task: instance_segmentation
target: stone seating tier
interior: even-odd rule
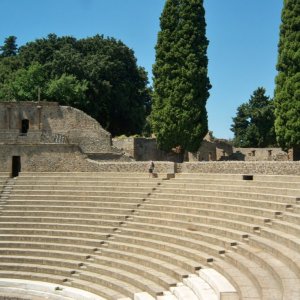
[[[300,224],[299,205],[300,177],[255,175],[252,180],[243,180],[243,175],[203,174],[180,174],[173,179],[149,178],[147,173],[59,173],[20,173],[2,206],[0,214],[0,277],[45,281],[64,287],[72,287],[85,290],[106,299],[156,299],[160,300],[189,299],[206,299],[255,300],[300,299]],[[201,275],[201,271],[208,273],[210,278]],[[231,287],[226,292],[224,286]],[[222,279],[225,283],[222,290]]]

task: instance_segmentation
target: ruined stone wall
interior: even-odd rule
[[[113,146],[118,148],[118,149],[122,150],[129,156],[134,158],[135,154],[134,143],[134,137],[120,137],[116,138],[112,138]]]
[[[238,161],[217,161],[215,162],[187,162],[182,164],[177,168],[183,173],[213,173],[236,174],[259,174],[282,175],[300,175],[300,162],[284,161],[244,161],[246,162]]]
[[[233,148],[233,153],[231,157],[233,159],[247,161],[287,161],[288,159],[288,154],[279,148]]]
[[[159,149],[158,150],[156,139],[154,138],[127,137],[126,137],[122,137],[118,138],[113,138],[113,145],[118,148],[125,151],[125,153],[133,158],[138,161],[147,161],[151,160],[162,161],[171,161],[176,162],[180,161],[180,157],[174,153],[168,153]]]
[[[30,144],[51,143],[64,143],[77,144],[84,153],[99,153],[111,151],[111,134],[104,130],[98,122],[80,110],[67,106],[60,106],[54,102],[0,102],[0,142],[5,143]],[[23,136],[20,133],[23,119],[29,120],[29,129],[27,135]]]
[[[43,112],[43,131],[52,132],[62,134],[68,138],[69,143],[79,145],[83,152],[90,153],[107,152],[111,150],[111,134],[104,130],[98,122],[80,110],[67,106],[58,106],[54,112],[53,108],[51,111],[45,110]]]
[[[204,139],[198,151],[193,153],[188,152],[188,161],[215,161],[216,159],[216,144],[205,140]]]
[[[83,154],[77,145],[62,144],[28,145],[0,145],[0,171],[5,172],[12,172],[12,156],[21,156],[21,171],[34,172],[76,172],[110,172],[114,171],[125,172],[148,172],[148,162],[99,162],[89,159],[86,154]],[[170,162],[155,162],[155,172],[164,173],[174,173],[174,163]]]
[[[21,171],[36,172],[67,172],[71,171],[84,172],[148,172],[148,168],[149,162],[98,162],[87,158],[87,155],[83,154],[78,146],[65,144],[53,144],[49,145],[0,145],[0,171],[5,172],[12,172],[12,156],[21,156]],[[155,161],[155,172],[160,173],[174,173],[176,168],[177,172],[192,173],[213,173],[236,174],[255,174],[300,175],[300,162],[285,161],[277,162],[273,161],[255,162],[228,161],[208,162],[195,162],[177,163],[162,161]]]

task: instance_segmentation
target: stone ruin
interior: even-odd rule
[[[103,129],[98,122],[80,110],[67,106],[61,106],[55,102],[0,102],[0,161],[1,171],[11,171],[11,167],[16,174],[20,170],[22,165],[22,170],[41,170],[45,168],[48,170],[58,170],[65,164],[69,170],[76,170],[80,164],[81,168],[87,168],[87,159],[96,160],[107,160],[128,161],[131,159],[126,157],[123,152],[112,146],[111,137],[110,133]]]

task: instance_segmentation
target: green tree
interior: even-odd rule
[[[28,100],[27,101],[37,100],[38,96],[38,89],[40,88],[43,93],[45,91],[46,81],[45,74],[42,66],[38,63],[34,63],[26,69],[24,68],[19,69],[14,73],[10,77],[2,86],[0,93],[1,98],[8,100],[14,99],[18,101]],[[10,99],[6,98],[10,97]]]
[[[300,4],[299,0],[285,0],[282,12],[282,23],[280,29],[279,54],[277,67],[278,73],[276,78],[275,99],[275,114],[276,116],[275,127],[277,139],[280,146],[285,149],[300,146]]]
[[[52,79],[48,84],[46,91],[46,95],[48,99],[55,101],[60,101],[61,104],[78,107],[84,107],[86,99],[86,92],[88,88],[88,84],[86,80],[80,82],[75,76],[63,74],[60,78]]]
[[[275,119],[274,114],[274,106],[273,101],[269,97],[265,95],[265,89],[261,87],[254,91],[247,103],[245,103],[238,107],[236,117],[233,118],[233,123],[230,130],[234,132],[234,145],[238,147],[265,147],[277,144],[276,143],[274,124]]]
[[[9,37],[5,39],[4,45],[0,47],[1,55],[1,57],[8,57],[15,56],[17,53],[18,48],[16,43],[16,39],[18,39],[14,36],[9,36]]]
[[[206,104],[211,86],[208,78],[207,71],[208,60],[206,54],[208,45],[208,41],[206,37],[206,30],[205,13],[202,0],[167,0],[160,19],[160,30],[156,47],[156,61],[153,67],[154,81],[154,89],[151,122],[152,129],[156,136],[160,148],[164,150],[168,151],[176,147],[190,151],[196,151],[199,147],[203,138],[208,130]]]
[[[38,39],[21,47],[16,57],[8,57],[0,59],[0,97],[4,99],[31,100],[36,99],[37,87],[41,87],[43,99],[55,100],[62,104],[67,104],[81,109],[99,121],[102,126],[114,135],[124,134],[129,135],[142,133],[145,122],[149,100],[148,78],[144,69],[138,66],[133,51],[123,43],[112,38],[105,38],[99,35],[92,37],[78,40],[73,37],[59,37],[54,34],[50,34],[46,38]],[[34,70],[33,65],[40,65],[43,78],[41,83],[36,77],[29,80]],[[18,63],[13,63],[12,58],[16,58]]]

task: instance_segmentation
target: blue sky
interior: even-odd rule
[[[255,89],[261,86],[265,87],[268,95],[273,96],[274,84],[274,79],[276,75],[277,47],[279,36],[280,15],[284,0],[204,0],[206,12],[207,36],[210,42],[208,50],[210,80],[213,87],[210,92],[210,97],[207,104],[209,123],[209,128],[218,138],[232,138],[230,127],[238,106],[248,100]],[[92,36],[98,33],[114,37],[121,40],[134,50],[139,64],[147,70],[151,81],[151,72],[155,57],[155,47],[159,25],[159,18],[166,0],[0,0],[0,45],[8,35],[15,35],[19,46],[29,41],[55,33],[60,36],[65,35],[71,35],[77,38]]]

